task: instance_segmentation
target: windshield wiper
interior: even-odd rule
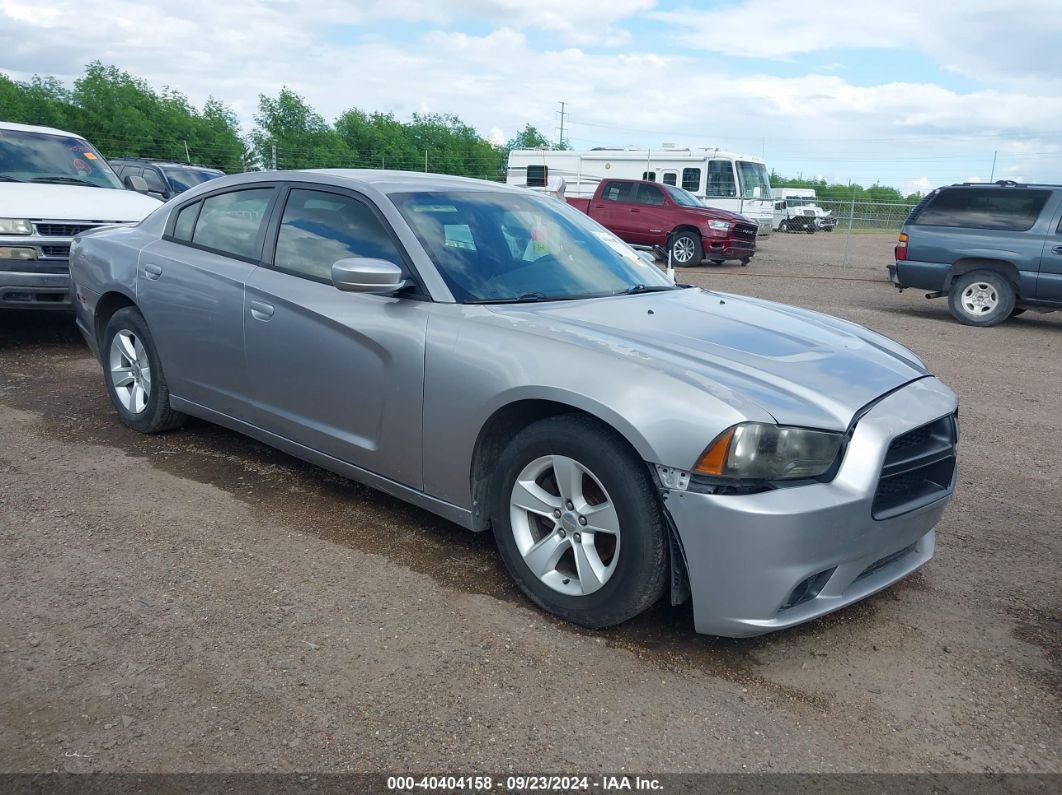
[[[676,285],[670,285],[666,286],[662,285],[650,286],[639,283],[628,288],[620,293],[616,293],[617,295],[622,294],[629,295],[652,292],[669,291],[676,289]]]
[[[30,182],[41,183],[72,184],[94,187],[102,187],[94,183],[77,178],[64,176],[53,176],[51,177],[36,177],[31,179]]]
[[[25,181],[20,179],[4,175],[0,175],[0,181],[7,182],[16,182],[21,183]]]
[[[563,297],[551,298],[541,291],[530,291],[522,294],[516,297],[504,298],[492,298],[472,299],[464,303],[477,304],[527,303],[531,302],[555,300],[565,300]]]

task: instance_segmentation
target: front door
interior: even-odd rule
[[[1051,231],[1046,237],[1043,249],[1039,272],[1037,277],[1036,296],[1038,300],[1062,304],[1062,221],[1059,217],[1061,208],[1056,208],[1055,216],[1052,220]]]
[[[390,230],[367,201],[348,193],[293,187],[288,193],[278,227],[271,266],[258,267],[247,279],[243,320],[248,374],[255,402],[256,424],[264,429],[328,455],[416,488],[422,487],[421,457],[422,403],[427,303],[415,297],[392,297],[338,291],[331,283],[331,265],[338,260],[357,256],[385,259],[407,267]]]

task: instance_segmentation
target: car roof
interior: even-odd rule
[[[472,191],[510,192],[525,195],[530,192],[525,188],[508,186],[503,183],[465,177],[415,172],[365,169],[307,169],[303,170],[260,171],[231,174],[193,188],[196,193],[244,184],[277,180],[311,182],[341,186],[371,188],[383,194],[401,192],[457,190]]]
[[[57,135],[84,139],[84,136],[77,133],[71,132],[49,127],[42,126],[21,124],[17,123],[0,121],[0,130],[7,130],[23,132],[33,132],[43,134]]]
[[[1019,188],[1057,189],[1062,188],[1062,184],[1042,183],[1024,183],[1007,180],[998,180],[994,182],[968,182],[952,184],[941,188],[994,188],[1004,190],[1006,189]]]
[[[219,169],[203,165],[176,162],[172,161],[147,158],[133,157],[117,157],[107,159],[112,164],[116,162],[148,164],[173,168],[193,169],[223,172]]]

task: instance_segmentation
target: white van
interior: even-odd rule
[[[567,198],[591,198],[602,179],[646,180],[684,188],[698,198],[705,206],[741,214],[757,224],[760,236],[770,235],[774,208],[767,167],[762,159],[711,148],[691,148],[665,144],[659,149],[626,148],[622,149],[601,148],[589,150],[514,150],[510,152],[507,167],[507,184],[540,189],[545,187],[549,179],[560,177],[564,179]]]
[[[78,233],[104,225],[137,223],[159,206],[160,202],[136,191],[148,189],[142,178],[131,179],[125,186],[98,151],[79,135],[51,128],[0,122],[0,308],[70,309],[68,259],[71,240]]]

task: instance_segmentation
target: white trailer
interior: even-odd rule
[[[684,148],[666,144],[658,149],[629,148],[555,151],[543,149],[511,151],[508,159],[507,184],[540,189],[546,187],[551,178],[562,177],[565,183],[565,195],[571,198],[591,198],[601,181],[609,178],[628,179],[643,179],[681,187],[692,193],[707,206],[739,213],[758,224],[760,235],[767,236],[773,227],[774,204],[766,166],[762,159],[710,148]]]

